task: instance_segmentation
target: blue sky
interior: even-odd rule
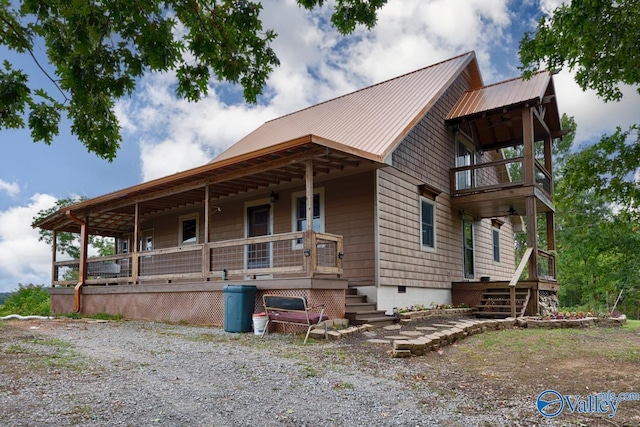
[[[524,31],[531,29],[542,13],[552,10],[560,2],[556,0],[526,1],[488,0],[390,0],[380,14],[378,24],[371,33],[359,28],[351,37],[343,38],[327,25],[328,7],[309,13],[299,8],[293,0],[272,0],[265,3],[262,15],[266,28],[274,28],[279,35],[273,46],[282,64],[274,71],[259,105],[247,105],[238,98],[238,89],[212,80],[210,96],[196,104],[176,99],[171,90],[176,80],[169,74],[153,74],[143,78],[133,96],[118,103],[117,114],[123,128],[123,141],[117,157],[111,164],[91,154],[70,134],[67,123],[50,146],[32,141],[27,131],[0,131],[3,153],[0,157],[0,293],[16,289],[19,283],[50,284],[51,247],[38,241],[38,233],[29,226],[38,210],[50,208],[57,199],[78,195],[93,197],[203,164],[267,120],[472,50],[476,52],[484,81],[488,84],[518,75],[518,43]],[[577,145],[592,142],[619,125],[625,127],[633,123],[640,108],[640,97],[630,88],[625,89],[626,96],[621,103],[604,104],[592,93],[584,93],[574,84],[570,71],[564,70],[554,78],[560,111],[575,117],[578,126]],[[25,67],[34,80],[44,85],[46,81],[30,59],[0,50],[0,55]]]

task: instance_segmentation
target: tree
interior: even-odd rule
[[[563,4],[554,10],[552,16],[542,16],[534,33],[526,33],[520,44],[521,69],[527,74],[534,72],[543,64],[550,69],[562,68],[567,64],[571,70],[576,70],[576,81],[583,90],[593,89],[606,101],[621,99],[620,84],[636,85],[640,94],[640,61],[638,37],[640,30],[640,5],[638,0],[576,0]]]
[[[149,72],[175,71],[177,77],[176,96],[195,102],[207,93],[211,78],[242,85],[245,100],[253,103],[261,93],[269,74],[280,63],[270,44],[277,35],[272,29],[264,30],[260,19],[261,3],[244,0],[111,0],[99,2],[73,2],[61,0],[0,0],[0,43],[11,50],[30,56],[54,86],[53,90],[32,87],[27,73],[5,60],[0,72],[0,129],[29,127],[33,140],[50,144],[58,132],[62,113],[66,113],[71,123],[71,130],[89,151],[111,161],[116,155],[121,140],[120,127],[114,111],[115,100],[133,94],[138,78]],[[376,23],[377,12],[387,0],[336,0],[331,20],[340,33],[349,34],[360,24],[370,28]],[[298,4],[307,9],[323,6],[325,0],[297,0]],[[46,51],[47,60],[53,68],[53,75],[49,74],[43,59],[37,56],[40,51]]]
[[[640,269],[636,255],[640,250],[640,235],[637,230],[640,217],[640,139],[637,124],[625,131],[620,128],[612,135],[603,137],[599,142],[570,156],[563,171],[564,182],[556,186],[557,216],[558,221],[559,277],[562,282],[561,293],[573,292],[571,305],[576,300],[583,304],[596,301],[609,305],[612,292],[625,288],[627,297],[622,303],[630,313],[637,315],[640,302]],[[640,31],[640,5],[638,0],[574,0],[555,9],[551,15],[540,20],[535,32],[526,34],[520,43],[521,68],[527,76],[542,66],[552,70],[566,66],[576,71],[576,81],[583,90],[594,89],[604,101],[621,100],[621,85],[632,85],[640,93],[640,56],[638,38]]]
[[[58,232],[56,246],[59,253],[68,255],[73,259],[80,259],[80,244],[78,235],[67,232]],[[113,239],[97,236],[90,235],[88,239],[88,244],[97,250],[99,256],[106,256],[113,255],[115,251]],[[66,207],[85,200],[87,198],[77,198],[71,197],[69,198],[57,200],[54,206],[48,209],[40,210],[32,222],[36,223]],[[53,231],[39,228],[39,241],[43,241],[49,244],[53,244]]]

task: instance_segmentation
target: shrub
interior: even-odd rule
[[[43,285],[39,285],[27,284],[29,285],[18,284],[18,290],[11,293],[4,303],[4,307],[0,308],[0,317],[11,314],[28,315],[37,315],[48,316],[50,313],[50,297],[48,292]]]

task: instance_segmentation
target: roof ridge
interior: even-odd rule
[[[431,68],[442,65],[442,64],[453,61],[468,55],[475,55],[475,51],[471,50],[451,58],[443,60],[434,64],[428,65],[424,67],[378,82],[339,96],[317,103],[281,116],[266,121],[265,124],[273,122],[290,116],[325,104],[361,92],[405,77],[425,70]]]
[[[474,89],[470,89],[464,92],[472,92],[504,84],[514,81],[519,80],[524,80],[524,75],[519,75],[521,76],[516,76],[508,79],[492,83],[492,84],[482,86]],[[550,74],[551,73],[547,70],[541,70],[539,71],[531,74],[532,77],[537,75],[540,74],[546,73]],[[531,79],[526,79],[529,80]]]

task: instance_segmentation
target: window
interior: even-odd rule
[[[463,244],[464,272],[464,277],[469,279],[473,279],[475,274],[474,267],[474,235],[473,224],[472,220],[468,218],[463,218]]]
[[[198,214],[192,214],[188,215],[184,215],[179,218],[179,245],[193,244],[198,243],[199,230],[199,226],[198,222],[199,218]]]
[[[420,222],[421,224],[421,245],[423,249],[430,250],[435,250],[435,203],[421,196]]]
[[[465,139],[464,140],[459,137],[456,141],[456,167],[460,167],[471,166],[475,164],[475,151],[471,143]],[[472,170],[465,170],[463,171],[456,172],[456,189],[460,190],[465,189],[469,189],[474,187],[474,174]]]
[[[497,263],[501,262],[500,261],[500,232],[498,228],[492,228],[493,251],[493,261]]]
[[[292,204],[293,210],[292,215],[293,223],[292,225],[293,231],[306,231],[307,227],[306,208],[306,197],[305,192],[297,192],[292,194]],[[318,232],[325,232],[324,207],[324,189],[316,189],[313,198],[313,215],[312,230]],[[299,238],[295,244],[295,248],[298,249],[302,247],[302,242]]]
[[[129,236],[125,236],[127,237],[121,238],[119,240],[119,253],[126,254],[124,253],[129,253]]]
[[[143,230],[141,236],[139,244],[139,250],[142,251],[149,251],[153,250],[153,229],[149,229],[147,230]]]

